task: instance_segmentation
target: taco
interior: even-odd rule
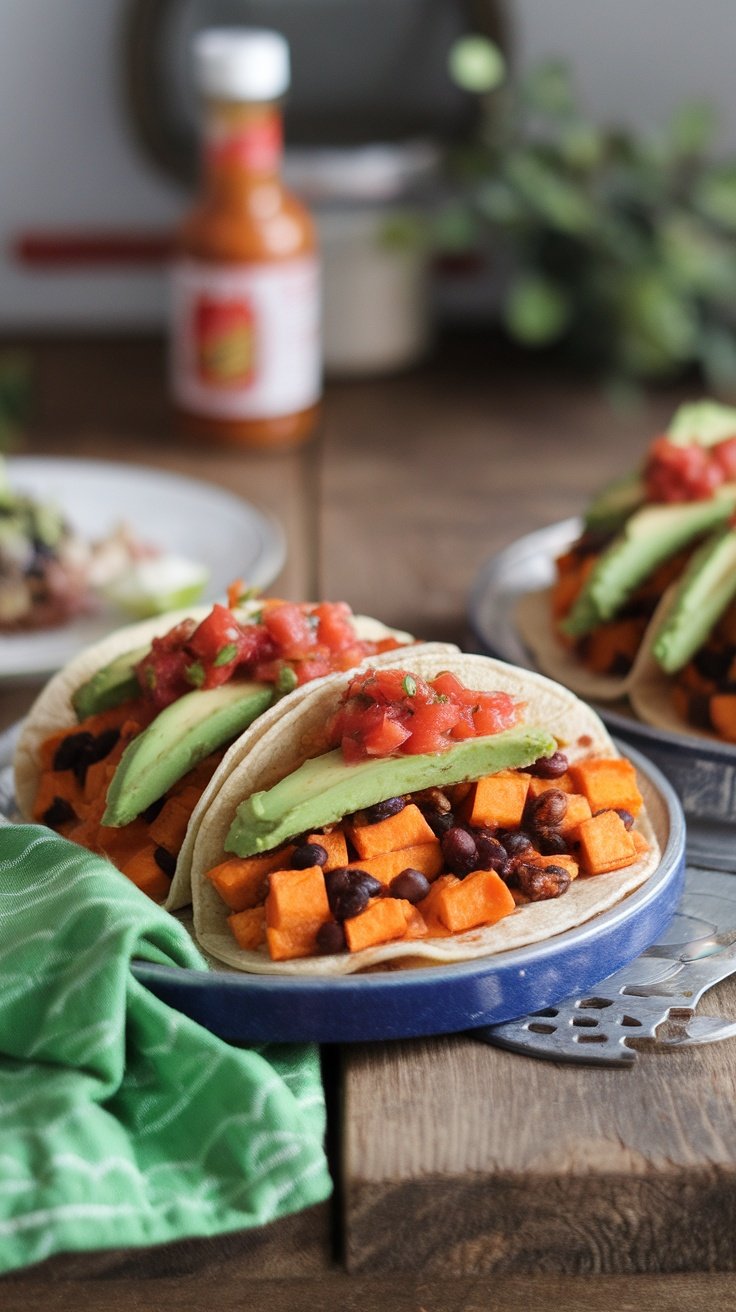
[[[705,536],[726,524],[736,508],[736,410],[706,401],[679,408],[667,432],[653,440],[641,469],[605,489],[586,511],[580,534],[556,560],[556,579],[550,588],[521,597],[515,617],[520,633],[541,670],[584,696],[603,702],[627,696],[637,676],[635,666],[654,613],[665,590],[681,577],[691,556]]]
[[[539,941],[585,921],[616,904],[656,870],[660,854],[631,763],[619,755],[598,716],[571,693],[546,678],[482,656],[427,651],[400,652],[402,663],[331,677],[266,731],[223,781],[197,832],[192,861],[194,934],[209,957],[247,972],[315,976],[465,960]]]
[[[106,856],[144,891],[171,910],[189,902],[189,863],[198,823],[219,786],[223,771],[231,771],[262,733],[334,670],[349,668],[367,659],[380,663],[398,646],[413,641],[409,634],[390,629],[369,617],[353,616],[345,603],[296,604],[268,598],[175,613],[123,628],[81,653],[50,681],[32,707],[17,746],[14,760],[16,795],[22,817],[49,825],[66,837]]]
[[[736,743],[736,528],[729,526],[710,536],[698,549],[678,584],[666,592],[654,617],[630,692],[631,702],[639,719],[656,727],[681,732],[696,732],[720,741]]]

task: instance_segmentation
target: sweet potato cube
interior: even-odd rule
[[[592,812],[587,798],[581,794],[571,792],[567,797],[567,809],[565,815],[558,825],[561,834],[568,838],[573,837],[578,826],[584,819],[590,818]]]
[[[712,695],[709,702],[710,719],[714,729],[720,737],[729,742],[736,742],[736,694],[730,693],[721,693]]]
[[[581,867],[586,874],[595,875],[623,868],[637,860],[638,854],[637,847],[631,833],[626,828],[620,816],[613,810],[606,810],[582,822],[577,831]]]
[[[587,635],[584,645],[586,666],[594,673],[602,675],[627,672],[633,662],[641,643],[647,620],[645,616],[640,616],[611,621],[600,626]]]
[[[255,950],[266,941],[265,908],[261,905],[242,910],[229,916],[228,921],[229,926],[239,946],[247,950]]]
[[[532,800],[551,788],[559,789],[566,793],[572,793],[576,791],[568,770],[564,774],[556,778],[546,779],[531,775],[530,778],[528,793],[528,798]]]
[[[305,842],[319,844],[327,853],[327,861],[323,867],[325,871],[348,866],[348,854],[346,838],[341,828],[337,828],[325,833],[316,833],[308,835]]]
[[[371,900],[365,910],[358,915],[345,920],[343,924],[347,945],[351,952],[404,937],[407,931],[407,916],[402,907],[402,900],[389,897],[380,897]]]
[[[460,882],[457,876],[448,873],[439,876],[432,884],[429,892],[426,897],[416,904],[427,925],[429,934],[433,936],[438,935],[446,935],[448,931],[437,915],[437,905],[439,897],[443,890]]]
[[[290,846],[263,855],[244,858],[233,857],[208,871],[207,875],[227,906],[236,913],[252,908],[264,902],[268,889],[268,875],[274,870],[286,868],[294,847]]]
[[[431,841],[370,858],[348,863],[365,871],[387,886],[397,874],[408,868],[417,870],[424,874],[430,882],[439,874],[443,866],[443,858],[439,840],[433,837]]]
[[[426,937],[428,933],[428,928],[426,922],[417,907],[406,900],[400,899],[394,899],[399,902],[406,920],[406,928],[405,937],[408,939],[414,939]]]
[[[495,827],[510,828],[517,827],[521,822],[530,782],[530,775],[514,770],[505,770],[479,779],[463,806],[463,816],[472,827]]]
[[[330,913],[323,873],[321,867],[314,866],[299,870],[276,870],[269,875],[269,890],[265,901],[267,926],[276,929],[287,929],[313,924],[317,928],[330,917]]]
[[[313,956],[317,954],[316,934],[320,926],[315,922],[305,922],[284,928],[278,928],[266,925],[266,941],[270,957],[276,961]]]
[[[629,831],[634,843],[638,856],[642,855],[650,850],[650,845],[639,831],[633,829]]]
[[[409,803],[400,812],[374,824],[348,824],[348,834],[360,858],[368,858],[433,841],[436,837],[416,804]]]
[[[160,868],[155,860],[152,848],[147,848],[139,851],[125,861],[121,866],[122,872],[142,891],[155,901],[160,902],[166,898],[170,889],[171,881]]]
[[[275,961],[314,955],[316,951],[316,936],[319,929],[330,917],[330,913],[322,869],[318,865],[301,870],[276,870],[269,875],[269,890],[265,903],[266,938],[270,955]]]
[[[84,804],[82,790],[72,771],[47,771],[42,774],[33,807],[33,819],[38,822],[43,822],[43,818],[56,799],[66,802],[70,805],[76,817],[81,818],[86,812],[87,808]],[[58,828],[65,832],[61,824]]]
[[[579,872],[579,866],[577,861],[573,857],[566,854],[556,855],[537,855],[528,858],[529,862],[535,865],[544,867],[552,865],[560,867],[567,871],[571,879],[575,879]]]
[[[436,913],[445,927],[453,933],[459,933],[481,925],[493,924],[514,910],[515,902],[508,887],[496,872],[489,870],[479,870],[453,885],[442,888],[436,899]]]
[[[570,772],[577,790],[587,797],[592,813],[609,808],[623,808],[636,816],[644,803],[636,781],[636,772],[631,762],[623,758],[590,758],[570,766]]]
[[[159,813],[149,826],[149,833],[153,843],[163,847],[169,852],[177,853],[183,844],[193,807],[188,805],[188,801],[185,797],[174,796],[167,799]]]

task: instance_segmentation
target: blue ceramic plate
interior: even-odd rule
[[[216,968],[207,973],[137,962],[133,967],[136,976],[164,1001],[227,1040],[241,1042],[286,1041],[355,1042],[455,1032],[508,1021],[588,989],[630,961],[657,939],[677,908],[684,880],[685,828],[681,807],[671,786],[651,764],[627,749],[637,768],[640,784],[663,855],[660,865],[646,883],[611,910],[574,929],[539,944],[456,965],[385,971],[322,980],[253,975]],[[14,806],[9,780],[13,733],[0,738],[0,811],[11,816]]]
[[[733,869],[733,818],[736,813],[736,748],[697,735],[654,728],[634,718],[626,702],[594,705],[609,729],[648,757],[672,783],[682,803],[688,822],[688,848],[691,859],[722,869]],[[468,614],[477,650],[529,669],[538,669],[514,624],[514,610],[522,594],[549,586],[555,575],[554,560],[580,533],[583,521],[574,517],[526,535],[487,560],[479,571],[470,594]]]

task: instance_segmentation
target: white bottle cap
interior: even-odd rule
[[[202,30],[193,39],[196,83],[205,97],[251,101],[268,101],[280,97],[288,89],[290,77],[289,47],[285,38],[277,32],[265,29],[233,28],[215,28]]]

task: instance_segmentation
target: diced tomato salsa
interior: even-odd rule
[[[683,446],[673,443],[665,436],[660,436],[652,443],[644,470],[646,500],[658,503],[678,503],[709,498],[724,482],[736,480],[736,435],[709,447],[704,447],[696,444]]]
[[[343,704],[328,727],[331,746],[340,746],[347,762],[395,754],[429,754],[445,751],[459,740],[496,733],[517,725],[525,707],[505,692],[481,692],[466,688],[455,674],[446,671],[428,681],[404,669],[372,670],[354,677],[348,687]]]
[[[230,608],[218,603],[199,624],[188,618],[161,637],[153,639],[151,650],[135,668],[143,696],[160,710],[194,688],[214,688],[236,677],[275,684],[283,693],[331,672],[346,670],[375,654],[400,646],[393,637],[368,642],[357,637],[348,604],[324,602],[316,605],[267,600],[255,622],[241,622]]]

